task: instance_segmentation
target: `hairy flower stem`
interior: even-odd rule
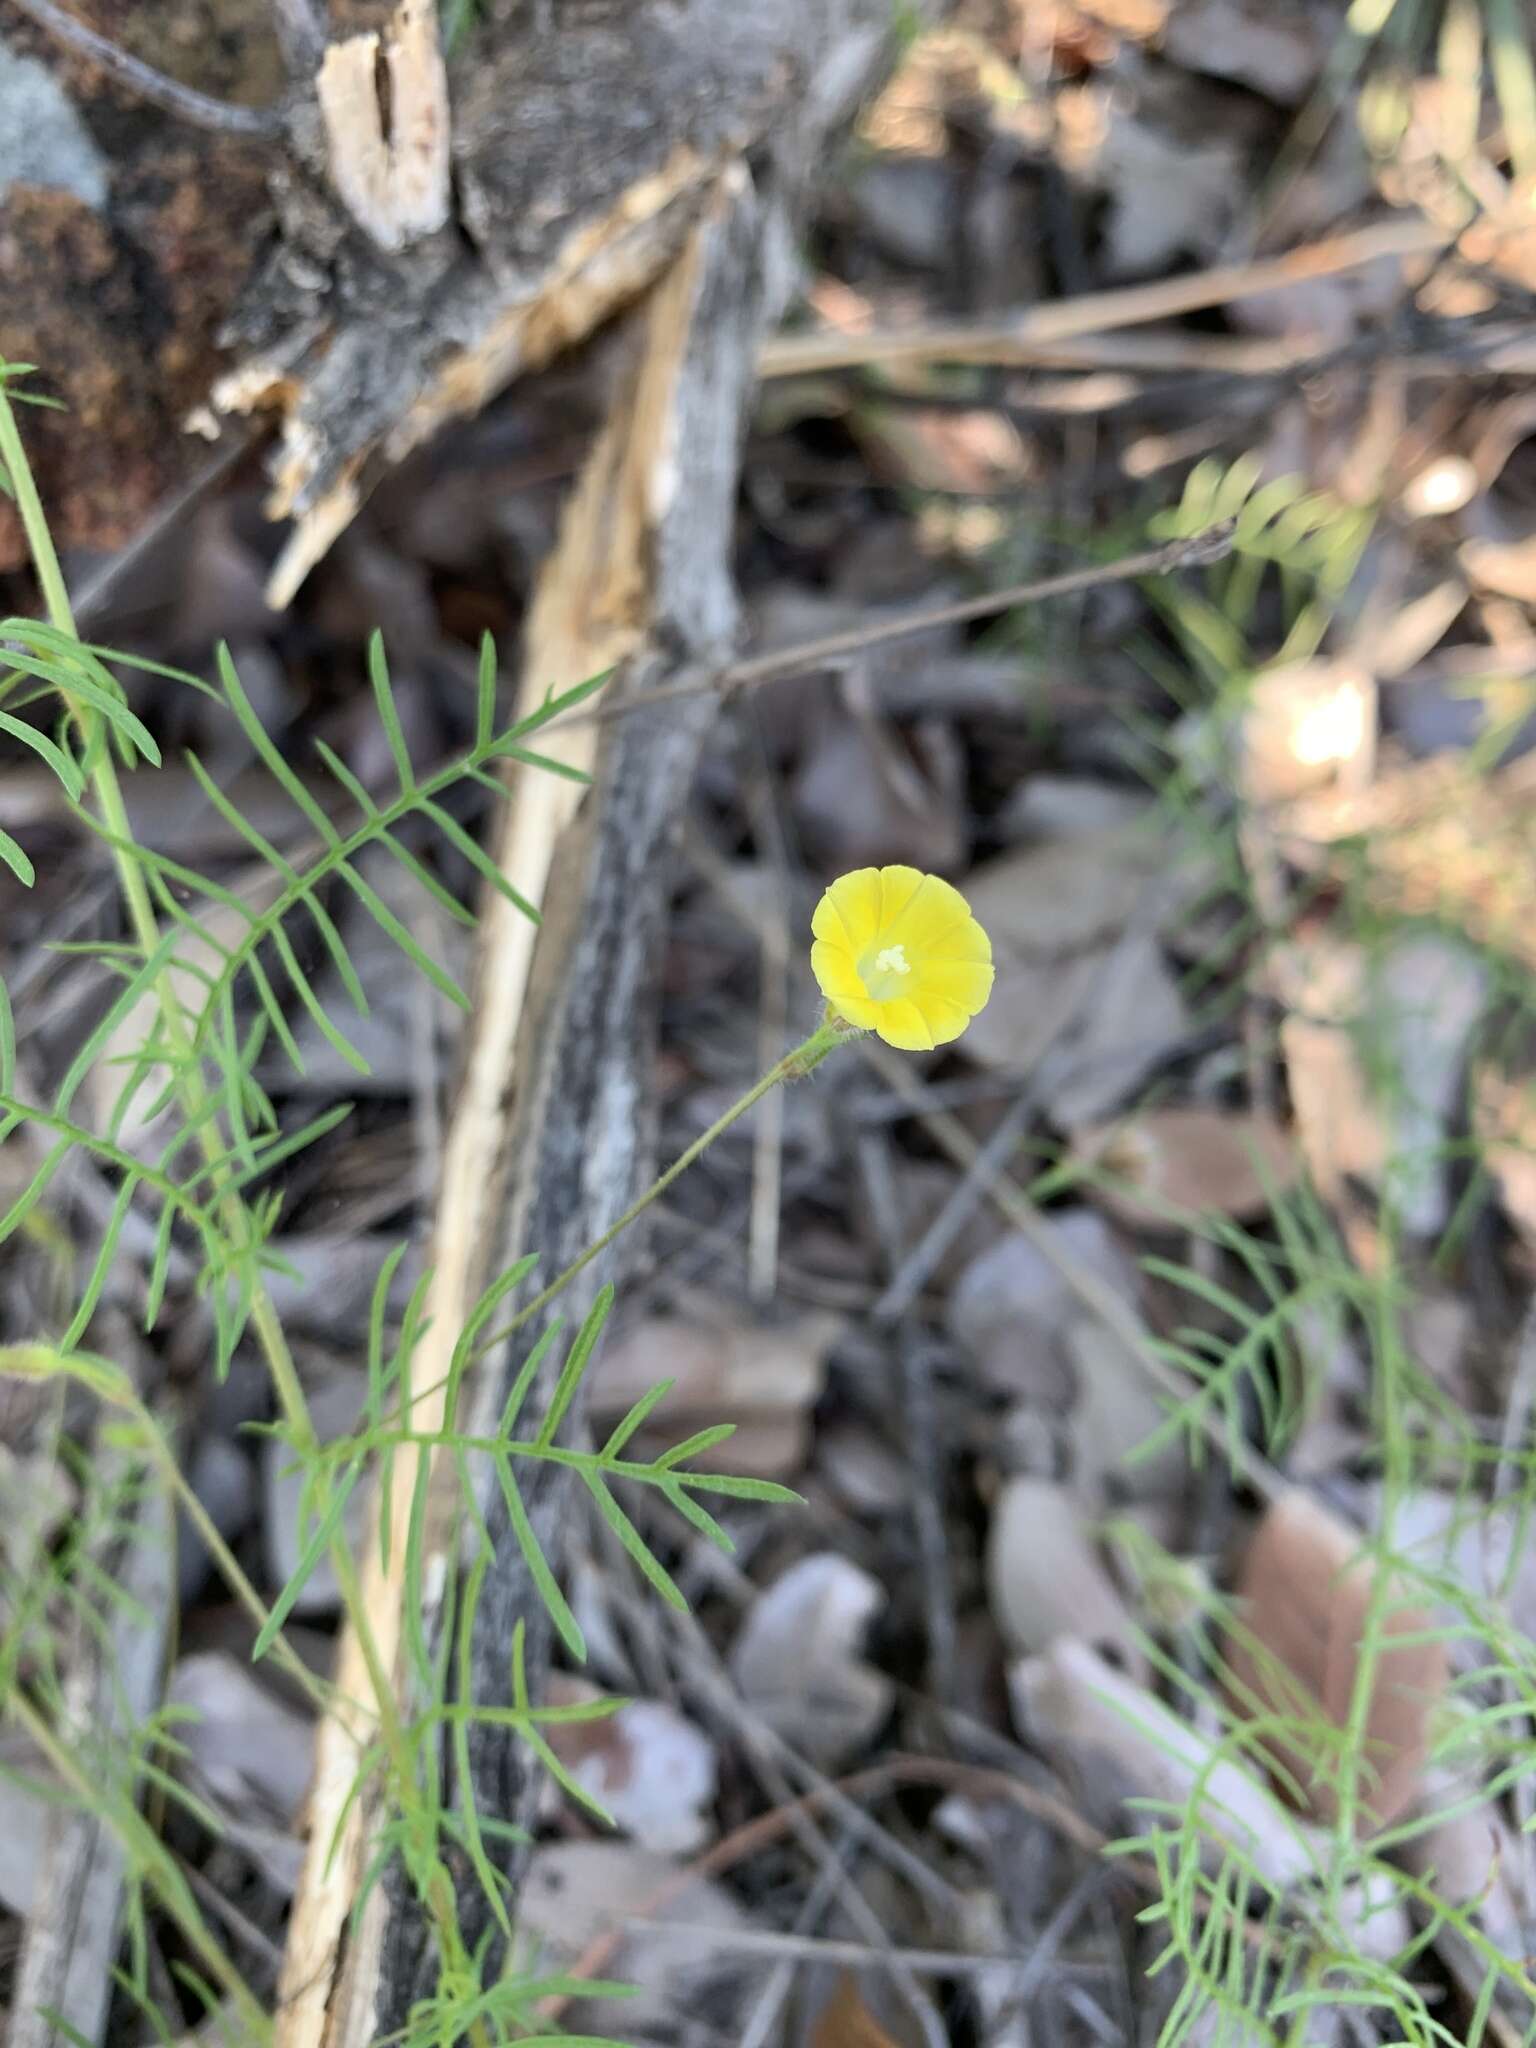
[[[807,1076],[837,1045],[852,1034],[849,1027],[831,1018],[783,1057],[685,1149],[651,1186],[606,1230],[489,1340],[487,1344],[506,1340],[548,1306],[567,1286],[685,1173],[719,1137],[780,1083]]]

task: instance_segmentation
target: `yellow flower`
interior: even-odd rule
[[[988,1000],[993,981],[990,941],[959,892],[945,881],[905,865],[855,870],[834,882],[823,895],[813,918],[812,969],[833,1013],[858,1028],[873,1030],[887,1043],[902,1050],[927,1050],[956,1039]]]

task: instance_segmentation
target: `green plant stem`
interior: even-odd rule
[[[696,1139],[679,1156],[624,1213],[523,1308],[486,1341],[487,1345],[508,1339],[543,1310],[632,1223],[679,1179],[726,1130],[782,1081],[805,1076],[840,1043],[850,1037],[850,1028],[830,1020],[777,1062]]]
[[[209,1974],[240,2011],[255,2040],[264,2043],[270,2038],[270,2020],[262,2005],[196,1914],[188,1914],[178,1901],[179,1885],[158,1868],[161,1851],[156,1841],[153,1854],[145,1859],[150,1877],[162,1905]],[[35,1743],[61,1781],[71,1788],[84,1807],[93,1812],[100,1810],[101,1788],[86,1776],[47,1718],[34,1707],[20,1686],[13,1688],[6,1703],[14,1719]]]
[[[65,701],[83,735],[93,791],[102,823],[113,844],[113,855],[127,916],[144,957],[152,957],[161,943],[159,924],[143,872],[132,857],[134,837],[108,739],[100,730],[98,719],[64,692]],[[79,636],[54,543],[7,394],[0,385],[0,461],[10,481],[50,622],[57,631],[78,642]],[[314,1432],[295,1363],[264,1287],[257,1282],[250,1319],[267,1363],[284,1418],[299,1450],[314,1445]],[[179,1092],[207,1163],[217,1169],[221,1159],[217,1120],[208,1114],[207,1097],[191,1062],[182,1070],[195,1078],[184,1081]],[[156,977],[156,994],[165,1028],[177,1050],[189,1053],[193,1044],[179,999],[168,976]],[[236,1226],[231,1233],[238,1241],[246,1213],[238,1195],[224,1195],[218,1203],[222,1220]]]

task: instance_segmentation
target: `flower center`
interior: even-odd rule
[[[874,1001],[888,1001],[906,994],[903,984],[912,971],[903,944],[897,943],[884,947],[874,958],[872,964],[866,966],[862,977],[869,995]]]

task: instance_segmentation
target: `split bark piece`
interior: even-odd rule
[[[496,855],[506,873],[546,911],[536,956],[530,927],[494,898],[480,927],[473,1032],[449,1142],[435,1232],[431,1328],[413,1377],[424,1388],[441,1379],[454,1338],[485,1277],[531,1247],[557,1272],[621,1214],[649,1171],[653,992],[665,877],[664,846],[679,816],[712,702],[700,694],[661,719],[568,727],[557,736],[563,758],[595,775],[583,802],[563,780],[519,774]],[[876,0],[842,0],[838,7],[765,9],[805,53],[809,85],[777,133],[758,186],[733,162],[712,179],[677,258],[635,322],[635,367],[589,460],[535,601],[525,665],[529,698],[617,665],[623,689],[641,693],[714,672],[724,662],[737,621],[727,559],[740,438],[760,336],[787,289],[783,255],[802,179],[880,58],[886,24]],[[372,1891],[354,1935],[347,1924],[368,1867],[376,1815],[363,1806],[348,1813],[336,1851],[328,1853],[367,1727],[338,1717],[321,1729],[308,1861],[293,1914],[278,2022],[278,2048],[357,2048],[403,2024],[413,2002],[435,1989],[434,1958],[414,1902],[394,1873]],[[512,1627],[525,1620],[533,1690],[547,1656],[547,1621],[494,1487],[483,1502],[498,1557],[482,1588],[475,1627],[476,1696],[502,1703]],[[470,1746],[477,1802],[488,1815],[526,1820],[532,1789],[522,1757],[503,1730],[477,1730]],[[457,1567],[458,1476],[447,1466],[433,1473],[424,1583],[441,1583]],[[514,1355],[484,1360],[458,1422],[470,1430],[495,1425],[511,1371],[540,1333],[530,1325]],[[401,1591],[398,1555],[365,1585],[375,1637],[398,1678]],[[543,1468],[524,1494],[536,1536],[556,1558],[565,1489]],[[623,1242],[559,1306],[578,1317],[602,1279],[622,1270]],[[367,1697],[359,1649],[346,1637],[337,1671],[340,1698]],[[472,1880],[458,1903],[471,1949],[489,1916]],[[442,1423],[423,1399],[416,1427],[429,1433]],[[585,130],[575,86],[563,120]],[[396,1485],[408,1490],[416,1475],[402,1457]]]
[[[509,381],[588,335],[650,285],[672,262],[727,166],[847,97],[847,81],[862,78],[888,26],[850,3],[819,16],[807,7],[701,0],[635,6],[611,0],[562,12],[491,0],[449,74],[453,211],[436,232],[425,232],[438,198],[434,90],[417,0],[405,0],[386,39],[391,67],[409,70],[414,152],[403,160],[397,133],[385,145],[368,92],[364,50],[328,59],[321,78],[322,136],[296,122],[288,187],[278,186],[281,245],[229,330],[245,360],[214,388],[219,409],[274,411],[281,426],[270,512],[297,522],[271,579],[272,601],[284,604],[350,519],[377,476],[451,420],[475,413]]]

